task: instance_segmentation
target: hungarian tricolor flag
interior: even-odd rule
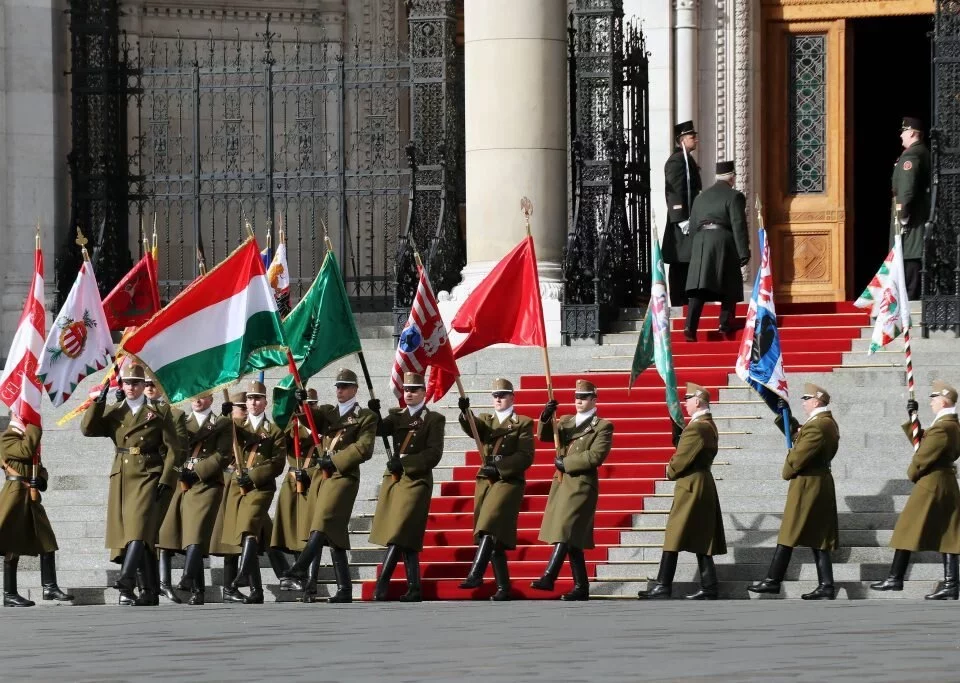
[[[532,237],[528,235],[496,265],[487,277],[471,292],[453,319],[451,329],[468,335],[454,349],[454,358],[458,359],[492,345],[502,343],[524,346],[546,347],[546,338],[535,249]],[[428,398],[435,402],[441,399],[455,382],[455,376],[438,367],[431,375],[428,390]]]
[[[132,335],[123,346],[122,350],[147,368],[171,403],[182,401],[215,389],[227,386],[253,370],[249,361],[252,354],[265,348],[286,346],[276,305],[255,240],[251,236],[225,260],[193,283]]]
[[[104,310],[110,330],[120,331],[129,326],[140,326],[148,320],[161,309],[158,282],[156,259],[152,250],[147,250],[141,259],[123,278],[103,301]]]
[[[36,375],[39,359],[44,348],[45,328],[44,293],[44,268],[42,250],[37,246],[35,253],[35,271],[12,344],[0,380],[0,400],[9,407],[12,414],[18,416],[23,424],[41,426],[40,408],[42,387]]]

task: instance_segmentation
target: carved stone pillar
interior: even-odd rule
[[[699,115],[698,80],[699,76],[698,44],[699,36],[699,0],[675,0],[674,8],[675,16],[675,34],[676,56],[675,78],[676,88],[676,122],[693,119],[696,125],[703,125],[698,121]]]

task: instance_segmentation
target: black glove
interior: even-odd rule
[[[329,473],[333,473],[336,469],[332,459],[332,455],[331,452],[327,451],[320,457],[319,464],[320,468],[328,472]]]
[[[674,447],[678,446],[683,430],[683,428],[675,423],[672,422],[672,442]]]
[[[311,480],[309,474],[304,470],[300,469],[298,470],[294,470],[294,475],[295,481],[299,482],[305,490],[309,488]]]
[[[556,469],[562,473],[565,473],[565,466],[563,462],[563,458],[558,455],[555,459],[555,465]]]
[[[249,474],[245,473],[238,476],[236,482],[239,487],[243,489],[253,489],[254,486]]]
[[[232,415],[233,405],[231,402],[223,402],[221,409],[221,415],[225,417],[229,417]]]
[[[745,257],[740,259],[739,263],[740,267],[742,267],[749,264],[750,260],[750,256],[749,255]]]
[[[486,464],[481,468],[480,473],[482,477],[492,480],[500,480],[500,475],[498,469],[494,465],[490,464]]]
[[[157,485],[155,493],[155,501],[160,501],[167,492],[170,491],[171,486],[161,483]]]
[[[469,397],[461,396],[458,400],[458,407],[461,412],[466,413],[470,408],[470,402]]]
[[[919,412],[919,405],[917,401],[910,398],[907,402],[907,411],[911,418],[912,419],[914,413]]]
[[[779,411],[782,411],[789,406],[787,403],[783,398],[779,398],[777,403],[777,407]]]
[[[306,390],[299,388],[295,390],[294,394],[297,401],[301,405],[306,402],[308,398],[308,394]]]
[[[381,409],[381,404],[379,399],[373,398],[368,401],[368,409],[379,414]]]
[[[41,492],[46,491],[47,487],[47,481],[39,477],[34,477],[29,479],[29,486]]]
[[[95,399],[95,402],[99,404],[105,404],[107,400],[109,391],[109,386],[102,387],[100,392]]]
[[[192,485],[198,483],[200,479],[199,475],[193,470],[185,468],[181,469],[179,477],[180,481],[187,483],[188,485]]]
[[[549,422],[552,418],[556,411],[559,403],[555,400],[551,400],[546,403],[540,418],[540,422]]]
[[[121,402],[125,400],[125,393],[122,388],[118,388],[115,392],[115,402]]]
[[[387,462],[387,470],[392,474],[401,474],[403,471],[403,467],[401,463],[399,458],[389,458]]]

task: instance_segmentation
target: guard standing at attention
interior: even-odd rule
[[[677,148],[665,163],[664,171],[667,218],[662,245],[663,262],[670,265],[668,279],[671,306],[687,305],[686,283],[693,239],[689,218],[692,204],[702,189],[700,168],[692,154],[698,147],[698,135],[691,120],[674,125],[674,137]]]

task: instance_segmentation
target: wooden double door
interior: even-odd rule
[[[757,100],[760,111],[762,167],[758,189],[765,204],[765,216],[773,259],[778,299],[790,302],[839,301],[855,297],[863,284],[854,279],[856,257],[867,263],[886,247],[884,204],[890,204],[889,173],[899,151],[896,118],[917,110],[898,100],[897,84],[880,82],[875,94],[876,106],[870,106],[870,91],[858,98],[859,106],[854,113],[855,77],[875,79],[879,72],[857,59],[856,35],[869,37],[872,25],[857,33],[858,20],[871,17],[927,15],[933,12],[933,0],[890,0],[867,2],[859,0],[762,0],[761,66],[761,96]],[[878,144],[894,146],[884,148],[882,167],[857,168],[860,179],[873,172],[869,184],[854,177],[857,129],[867,126],[880,111],[893,128],[879,136]],[[897,45],[890,45],[889,59],[896,60]],[[858,208],[865,217],[856,223]],[[867,218],[864,206],[875,212]]]

